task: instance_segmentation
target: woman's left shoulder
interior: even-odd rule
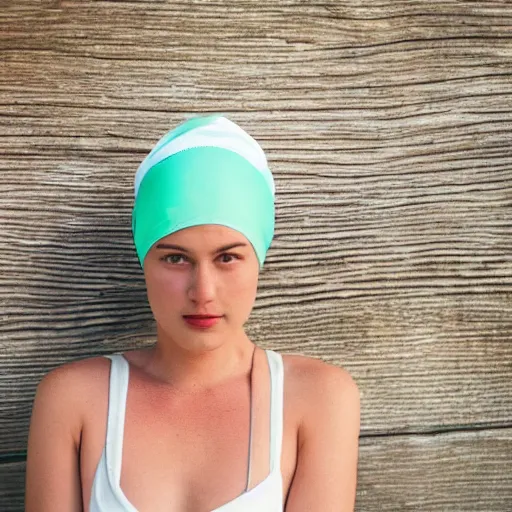
[[[300,396],[304,397],[308,396],[312,398],[317,397],[321,394],[329,393],[342,394],[346,396],[353,396],[354,399],[359,399],[359,390],[355,380],[348,370],[338,365],[329,363],[317,358],[296,354],[288,354],[282,353],[285,381],[289,389],[291,389]]]

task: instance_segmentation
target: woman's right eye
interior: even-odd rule
[[[173,258],[184,258],[184,255],[180,254],[169,254],[165,256],[162,259],[171,263],[177,263],[177,261],[175,260],[173,261],[168,259]]]

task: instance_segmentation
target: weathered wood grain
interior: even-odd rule
[[[441,435],[414,435],[361,438],[356,511],[381,512],[401,510],[405,511],[454,512],[491,512],[508,510],[512,497],[512,472],[505,470],[512,465],[512,429],[500,429],[484,431],[446,433]],[[0,465],[0,504],[2,512],[21,512],[23,507],[25,463],[21,462]]]
[[[263,145],[276,181],[276,233],[261,276],[257,302],[247,326],[249,335],[262,346],[319,357],[347,368],[359,384],[362,400],[362,435],[358,510],[508,510],[510,499],[510,427],[512,423],[512,149],[512,10],[508,2],[420,1],[365,3],[358,0],[310,2],[112,1],[20,0],[3,4],[0,19],[0,456],[23,455],[35,385],[46,371],[68,360],[152,344],[154,329],[130,233],[133,176],[140,161],[164,131],[196,113],[223,112],[251,133]],[[22,462],[0,464],[0,510],[21,510]]]
[[[511,429],[480,431],[462,431],[438,435],[390,436],[361,439],[356,510],[373,512],[410,511],[446,512],[451,511],[504,511],[509,509],[512,498],[512,474],[507,469],[512,463],[512,444]]]

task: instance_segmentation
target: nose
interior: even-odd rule
[[[188,290],[188,295],[189,299],[198,304],[205,304],[212,301],[215,296],[215,287],[216,287],[214,271],[208,264],[197,263],[194,267],[190,275],[190,284]]]

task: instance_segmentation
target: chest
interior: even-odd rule
[[[207,393],[183,399],[131,382],[127,393],[124,419],[119,486],[123,494],[138,512],[211,511],[231,501],[244,493],[266,485],[270,469],[271,424],[270,419],[270,386],[265,386],[265,379],[256,379],[252,391],[242,382]],[[95,473],[105,444],[108,402],[108,388],[103,399],[99,400],[84,424],[81,461],[84,510],[88,510]],[[287,494],[296,464],[297,419],[285,402],[283,420],[283,440],[280,460],[283,497]]]

